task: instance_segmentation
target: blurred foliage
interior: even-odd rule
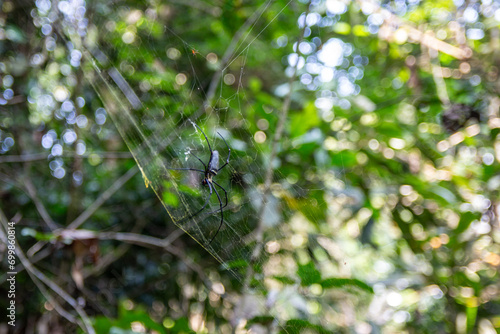
[[[0,208],[8,219],[17,221],[18,244],[31,262],[79,303],[99,333],[245,333],[381,333],[497,333],[500,328],[500,228],[499,224],[500,144],[499,51],[500,5],[499,1],[336,1],[313,1],[306,17],[308,3],[278,0],[267,4],[248,1],[60,1],[39,0],[35,2],[2,1],[0,17]],[[86,45],[99,45],[99,57],[118,70],[144,106],[135,112],[146,124],[167,112],[176,122],[193,115],[202,106],[211,80],[233,38],[246,22],[252,22],[239,38],[238,48],[220,81],[211,108],[202,116],[206,125],[228,129],[228,144],[233,148],[229,207],[231,224],[256,228],[260,193],[269,159],[271,147],[293,68],[298,67],[285,134],[279,141],[269,208],[277,223],[264,229],[264,249],[257,263],[243,258],[220,264],[186,234],[176,238],[165,249],[137,243],[110,233],[125,232],[165,239],[178,231],[163,206],[138,173],[96,207],[92,205],[129,171],[134,171],[135,163],[103,106],[102,95],[84,76],[97,70],[81,54]],[[19,264],[17,279],[17,333],[82,332],[81,326],[64,318]],[[60,232],[90,207],[91,213],[79,228],[96,232],[101,237],[66,237]],[[170,206],[181,206],[169,179],[160,198]],[[52,290],[48,290],[62,307],[78,319],[81,315]],[[188,196],[202,198],[185,177],[179,187]],[[78,46],[67,40],[74,33],[85,42]],[[0,296],[8,295],[3,274]],[[256,243],[250,234],[246,240],[251,248]],[[296,43],[305,24],[305,39]],[[8,299],[3,297],[0,306],[7,307]]]

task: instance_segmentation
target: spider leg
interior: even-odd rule
[[[210,144],[206,135],[200,127],[195,123],[193,123],[202,133],[206,141],[211,153],[213,152]]]
[[[221,185],[216,182],[212,180],[212,184],[213,183],[223,190],[225,194],[225,205],[221,208],[225,208],[228,204],[228,201],[227,192]],[[214,210],[216,211],[209,212],[207,215],[214,213],[220,210]],[[215,187],[214,188],[215,190]]]
[[[202,163],[205,169],[207,169],[207,167],[203,161],[193,153],[191,152],[189,153],[192,155]]]
[[[175,168],[165,167],[166,169],[173,170],[184,170],[195,171],[205,173],[205,171],[203,170],[191,168]]]
[[[228,149],[228,156],[226,161],[217,171],[217,172],[224,168],[229,162],[231,150],[223,136],[218,132],[216,133],[222,138]]]
[[[224,221],[223,212],[223,208],[222,201],[215,187],[212,186],[214,190],[219,201],[220,207],[221,218],[221,222],[218,229],[215,234],[210,241],[209,244],[210,245],[215,238],[219,232],[222,226]],[[210,184],[214,181],[209,181],[208,183],[210,187]]]
[[[209,202],[213,192],[212,189],[213,189],[209,182],[207,182],[207,183],[209,187],[209,191],[210,189],[209,195],[204,204],[197,212],[191,215],[186,219],[188,219],[192,218],[197,215],[202,211],[203,211]]]

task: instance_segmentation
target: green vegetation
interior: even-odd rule
[[[500,191],[500,107],[499,64],[500,6],[498,2],[420,1],[255,1],[15,1],[0,3],[0,254],[5,255],[0,276],[1,309],[9,307],[7,272],[16,271],[16,332],[57,333],[493,333],[500,331]],[[197,214],[210,194],[202,173],[171,168],[204,169],[210,158],[210,149],[195,124],[200,125],[223,165],[228,154],[223,137],[231,149],[229,165],[212,177],[217,185],[206,209]],[[16,268],[8,269],[8,222],[15,222]],[[225,205],[225,189],[227,193],[222,230],[209,245],[221,221],[221,205]],[[0,319],[0,328],[9,328],[8,319]]]

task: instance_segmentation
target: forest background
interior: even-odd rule
[[[499,218],[500,122],[499,73],[500,51],[500,1],[424,0],[205,1],[99,1],[7,1],[0,2],[0,204],[2,271],[0,275],[0,309],[10,306],[8,271],[15,273],[15,327],[9,326],[7,316],[0,320],[1,333],[335,333],[497,333],[500,328],[500,233]],[[204,132],[212,149],[220,152],[220,167],[228,158],[230,163],[212,178],[218,183],[206,208],[197,214],[210,194],[199,172],[171,168],[204,168],[211,157]],[[9,268],[9,237],[15,235],[15,269]]]

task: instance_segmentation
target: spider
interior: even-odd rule
[[[213,179],[218,173],[221,170],[228,165],[230,157],[231,150],[223,136],[218,131],[217,133],[222,139],[228,149],[228,155],[225,163],[219,168],[219,152],[216,150],[212,150],[211,146],[206,135],[198,125],[193,123],[202,133],[207,143],[210,153],[210,157],[206,165],[199,157],[192,153],[191,154],[204,166],[204,170],[192,168],[167,168],[171,170],[185,170],[203,173],[204,177],[202,181],[202,186],[208,186],[209,190],[209,195],[204,204],[198,211],[188,217],[187,220],[194,217],[203,211],[208,204],[214,191],[216,195],[220,206],[220,209],[207,213],[210,214],[220,211],[220,218],[221,216],[220,224],[215,234],[210,241],[209,244],[210,245],[219,232],[224,222],[223,210],[228,204],[227,191]],[[223,206],[221,198],[215,186],[217,186],[224,191],[225,197],[225,203]]]

